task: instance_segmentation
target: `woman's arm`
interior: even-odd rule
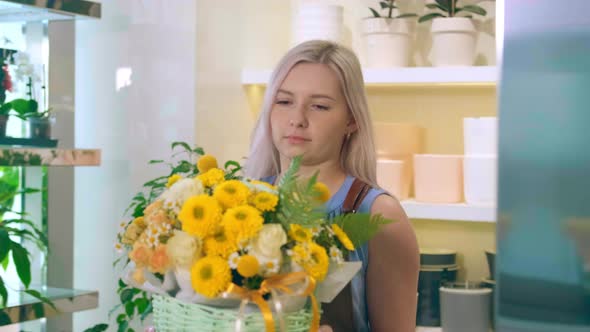
[[[418,275],[420,266],[418,245],[414,231],[402,207],[396,199],[387,195],[379,195],[371,208],[371,214],[380,214],[385,218],[394,220],[394,222],[385,226],[374,238],[369,241],[369,261],[366,281],[367,285],[367,298],[369,317],[372,331],[415,332]]]

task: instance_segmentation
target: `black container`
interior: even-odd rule
[[[488,266],[490,275],[489,278],[491,280],[495,280],[495,256],[496,256],[495,252],[488,250],[486,250],[485,253]]]
[[[443,283],[451,281],[456,281],[457,277],[457,273],[459,269],[457,265],[442,265],[440,266],[421,267],[419,275],[418,290],[419,294],[418,299],[418,303],[416,324],[419,326],[440,326],[441,322],[440,317],[440,296],[439,289]]]
[[[453,250],[448,249],[436,248],[420,248],[420,266],[430,266],[437,265],[435,266],[446,265],[455,265],[457,264],[456,260],[457,252]]]

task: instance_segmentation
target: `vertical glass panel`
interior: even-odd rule
[[[506,1],[506,12],[502,80],[500,86],[500,125],[498,263],[497,279],[499,283],[497,319],[499,331],[588,331],[590,327],[590,267],[588,248],[590,241],[590,152],[588,148],[590,115],[588,96],[590,81],[590,25],[587,16],[590,5],[587,0],[570,0],[566,6],[558,6],[553,0],[533,1]],[[552,17],[547,20],[539,17]]]

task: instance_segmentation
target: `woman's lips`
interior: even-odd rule
[[[310,141],[310,140],[303,137],[294,135],[291,135],[286,137],[287,141],[291,144],[302,144]]]

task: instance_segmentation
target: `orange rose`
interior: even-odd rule
[[[170,260],[167,254],[166,246],[161,244],[155,249],[149,260],[149,268],[151,272],[156,273],[164,274],[167,270],[170,265]]]
[[[144,244],[139,242],[135,242],[133,249],[129,254],[129,258],[135,263],[137,267],[142,267],[147,265],[153,253],[151,249],[150,249]]]

